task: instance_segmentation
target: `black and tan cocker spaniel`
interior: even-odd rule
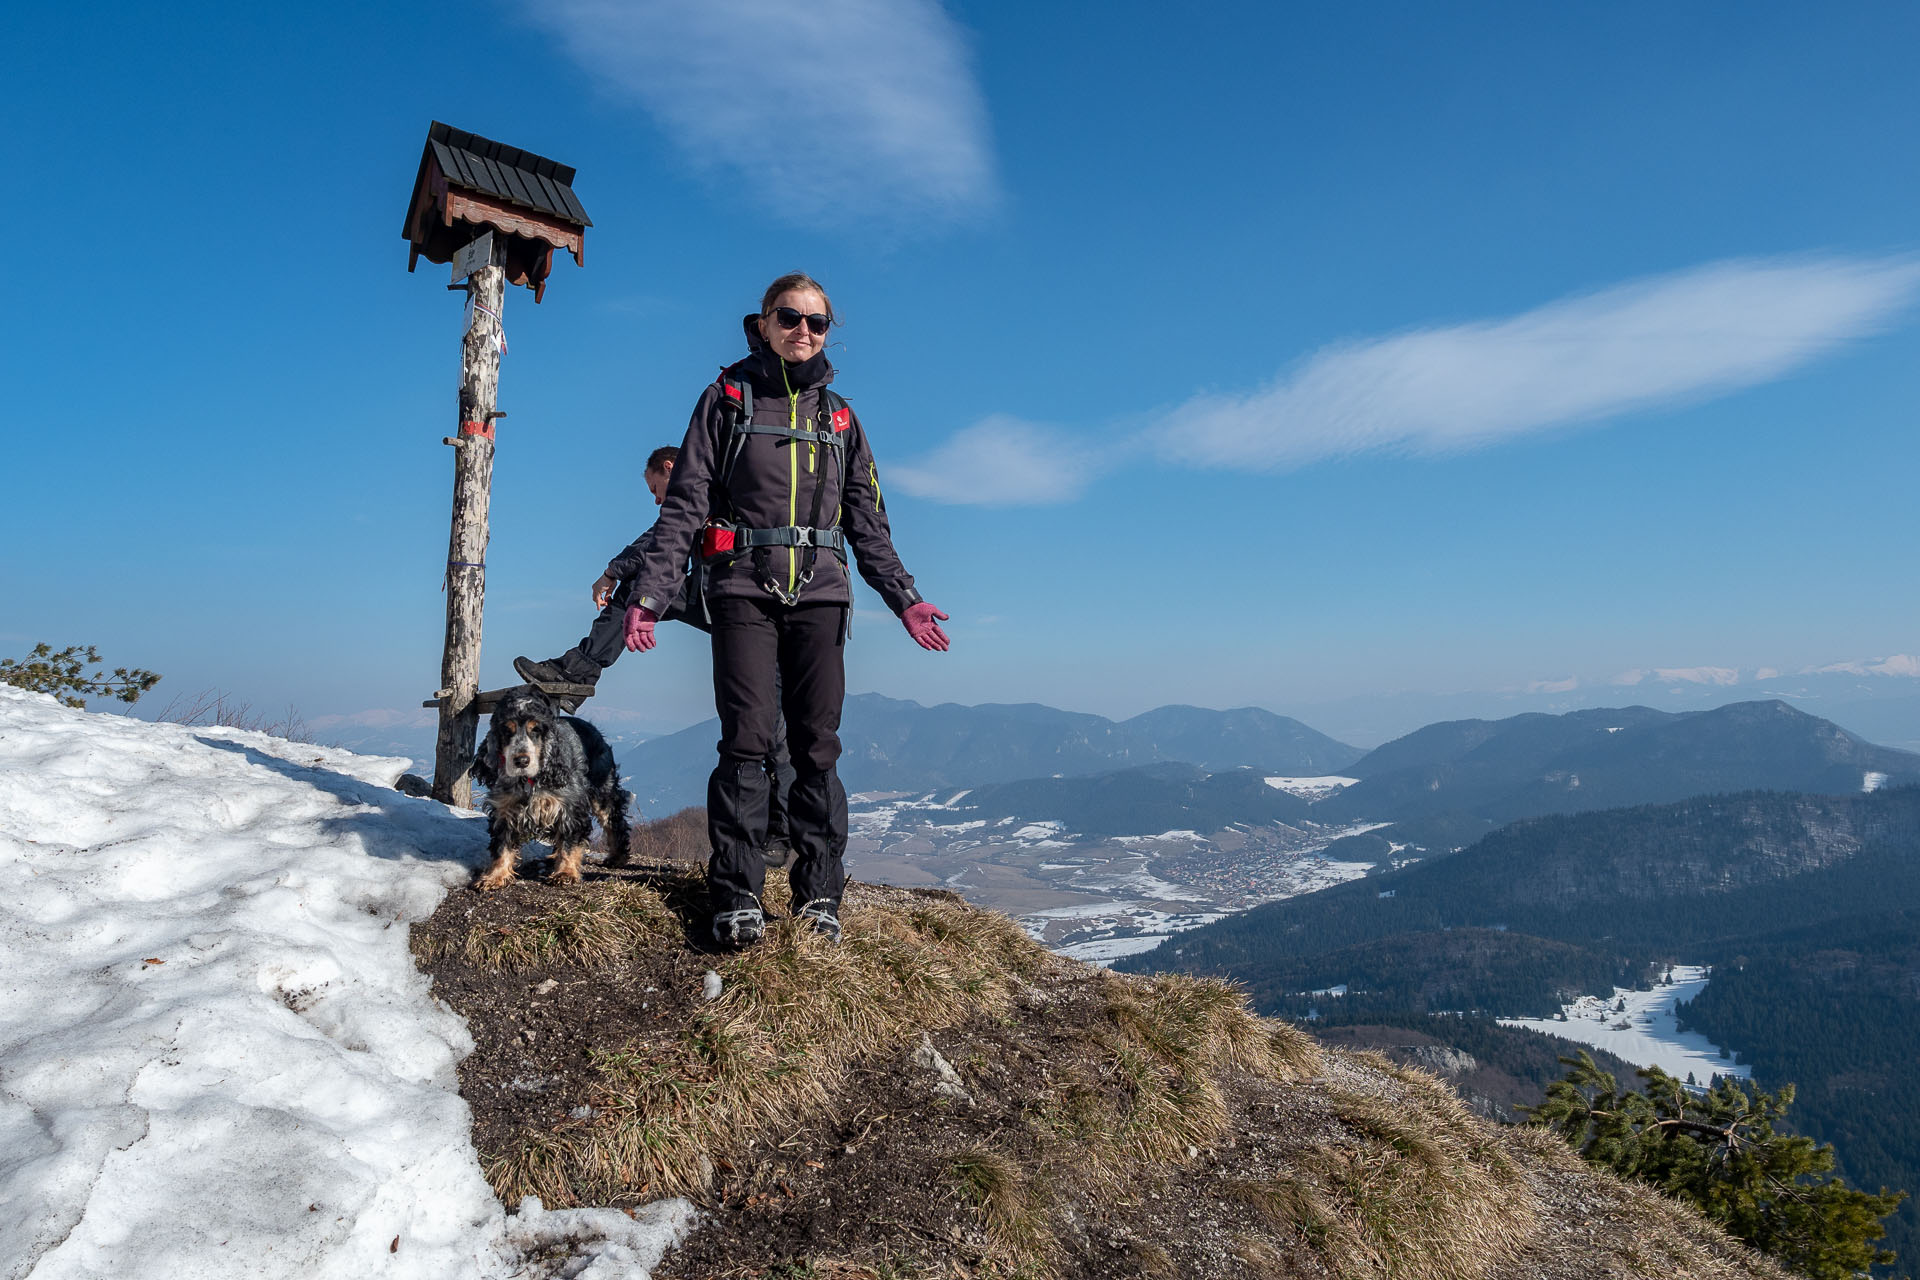
[[[578,883],[594,816],[598,816],[606,836],[608,866],[623,866],[629,857],[628,794],[620,785],[615,758],[600,731],[584,720],[558,715],[548,695],[530,685],[511,690],[493,711],[489,729],[477,752],[472,776],[485,787],[491,864],[475,883],[480,890],[499,889],[514,878],[520,849],[527,841],[546,841],[555,851],[549,883]]]

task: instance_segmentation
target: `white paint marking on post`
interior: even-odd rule
[[[457,284],[471,275],[475,271],[491,262],[493,249],[493,233],[489,231],[456,252],[452,260],[452,283]]]

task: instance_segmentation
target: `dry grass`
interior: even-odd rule
[[[1424,1280],[1480,1280],[1524,1248],[1534,1236],[1540,1209],[1510,1158],[1444,1083],[1422,1072],[1396,1067],[1387,1072],[1399,1086],[1363,1091],[1332,1090],[1329,1097],[1346,1132],[1338,1141],[1318,1144],[1301,1156],[1298,1170],[1257,1191],[1262,1209],[1277,1221],[1290,1221],[1338,1276],[1364,1280],[1417,1276]]]
[[[1080,1176],[1111,1183],[1139,1162],[1184,1162],[1194,1151],[1215,1142],[1230,1121],[1220,1084],[1224,1073],[1241,1072],[1272,1080],[1296,1080],[1310,1074],[1320,1059],[1310,1036],[1251,1014],[1241,988],[1217,979],[1164,975],[1144,980],[1106,979],[1106,1028],[1096,1037],[1100,1050],[1096,1074],[1071,1070],[1039,1109],[1040,1122],[1056,1136],[1076,1141],[1075,1160]]]
[[[1044,1208],[1030,1189],[1027,1173],[1017,1161],[996,1147],[978,1145],[961,1154],[951,1166],[955,1182],[963,1197],[980,1210],[997,1256],[1034,1276],[1046,1275],[1045,1258],[1054,1251],[1054,1241],[1045,1224]]]
[[[525,970],[563,961],[591,967],[614,962],[640,948],[683,936],[683,925],[659,891],[647,885],[630,881],[603,881],[572,889],[557,904],[517,925],[470,933],[459,939],[414,933],[414,950],[420,959],[428,962],[457,948],[466,960],[481,967],[506,970]]]
[[[1547,1251],[1550,1255],[1573,1255],[1583,1271],[1597,1276],[1642,1275],[1679,1277],[1688,1280],[1785,1280],[1786,1274],[1779,1266],[1704,1222],[1695,1210],[1642,1183],[1620,1179],[1586,1164],[1562,1139],[1548,1130],[1523,1126],[1501,1130],[1499,1137],[1530,1182],[1548,1203],[1552,1217],[1584,1223],[1588,1230],[1578,1238],[1557,1240]]]
[[[1271,1242],[1251,1233],[1241,1233],[1234,1238],[1233,1254],[1243,1268],[1247,1280],[1277,1280],[1281,1277],[1297,1274],[1287,1265],[1283,1256]]]
[[[596,1056],[601,1082],[593,1120],[573,1123],[525,1144],[490,1171],[497,1191],[510,1202],[527,1193],[557,1204],[600,1202],[645,1183],[657,1193],[683,1193],[701,1187],[713,1156],[829,1106],[847,1066],[860,1057],[894,1052],[928,1030],[936,1031],[1005,1007],[1013,984],[1050,961],[1009,919],[956,904],[931,902],[908,910],[855,910],[846,915],[844,944],[835,947],[790,919],[777,922],[760,945],[716,962],[725,986],[721,999],[700,1008],[670,1052],[655,1046]],[[767,901],[775,907],[785,892],[784,876],[769,874]]]

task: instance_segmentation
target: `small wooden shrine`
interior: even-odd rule
[[[592,223],[572,189],[574,167],[434,121],[430,126],[402,234],[410,243],[408,271],[412,273],[420,257],[437,264],[451,263],[458,252],[490,230],[494,235],[507,283],[531,287],[540,302],[556,249],[565,249],[583,266],[584,232]]]

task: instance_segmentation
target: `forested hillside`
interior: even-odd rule
[[[986,785],[971,790],[956,806],[969,818],[997,819],[1005,817],[1054,820],[1083,835],[1136,835],[1186,829],[1209,834],[1235,823],[1299,822],[1308,819],[1312,805],[1305,799],[1267,785],[1260,771],[1242,770],[1211,774],[1189,764],[1161,764],[1083,778],[1045,778]]]
[[[1259,1009],[1298,1020],[1312,1014],[1324,1022],[1367,1023],[1406,1014],[1465,1013],[1549,1017],[1581,994],[1640,984],[1650,976],[1648,967],[1616,953],[1508,931],[1464,927],[1443,931],[1403,933],[1310,956],[1281,959],[1263,965],[1244,979]],[[1342,987],[1338,998],[1314,994]]]
[[[1887,1186],[1920,1191],[1920,979],[1920,911],[1910,907],[1848,921],[1729,942],[1711,950],[1715,976],[1701,996],[1681,1009],[1683,1018],[1718,1042],[1735,1047],[1766,1088],[1793,1081],[1798,1088],[1792,1112],[1797,1129],[1836,1147],[1844,1175],[1867,1191]],[[1910,1199],[1889,1222],[1889,1243],[1909,1264],[1920,1259],[1920,1208]]]
[[[1501,721],[1464,721],[1432,725],[1377,749],[1346,770],[1362,781],[1324,802],[1321,812],[1335,820],[1402,820],[1453,813],[1471,814],[1503,824],[1523,817],[1668,802],[1714,792],[1765,789],[1837,794],[1858,793],[1868,785],[1920,783],[1920,755],[1878,746],[1778,701],[1760,701],[1677,715],[1642,707],[1581,711],[1561,716],[1525,715]]]
[[[1405,933],[1462,928],[1500,929],[1646,959],[1687,951],[1709,941],[1859,915],[1902,901],[1920,905],[1920,788],[1899,788],[1850,797],[1757,793],[1705,797],[1674,804],[1533,819],[1508,825],[1454,856],[1260,907],[1183,936],[1176,950],[1141,957],[1127,966],[1228,973],[1259,984],[1274,966]]]

